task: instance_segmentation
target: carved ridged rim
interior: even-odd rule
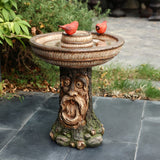
[[[73,48],[73,49],[77,48],[81,48],[92,47],[93,45],[93,41],[86,43],[77,43],[79,44],[75,43],[71,43],[73,44],[67,43],[65,43],[61,42],[61,47],[64,48],[62,47],[67,48]]]
[[[81,44],[88,43],[92,41],[92,37],[91,32],[83,31],[77,31],[76,33],[78,34],[69,35],[63,32],[62,35],[61,42],[63,42],[69,44]],[[79,33],[85,33],[83,35]]]
[[[111,50],[119,47],[123,45],[124,43],[124,41],[120,36],[109,34],[98,35],[97,33],[93,32],[91,32],[91,33],[93,37],[93,40],[96,36],[97,39],[101,39],[107,37],[109,37],[115,40],[117,42],[111,45],[104,46],[100,46],[88,48],[74,48],[76,49],[63,48],[55,46],[44,46],[44,45],[37,42],[36,41],[36,40],[50,36],[52,37],[53,36],[57,36],[55,35],[61,36],[62,34],[62,32],[51,32],[53,33],[42,34],[35,36],[30,39],[30,43],[32,47],[34,47],[38,48],[42,50],[52,51],[63,52],[75,53],[84,52],[94,52],[107,50]]]
[[[69,36],[71,37],[84,37],[92,35],[91,34],[91,32],[85,31],[79,31],[79,30],[75,33],[86,33],[84,34],[73,34]],[[64,32],[62,32],[63,37],[64,36],[66,36],[69,37],[67,36],[69,35]]]
[[[114,51],[112,50],[106,50],[101,52],[97,54],[97,52],[81,53],[77,53],[73,55],[72,53],[67,53],[63,52],[65,53],[54,52],[54,51],[50,53],[46,53],[46,51],[41,50],[37,48],[33,48],[34,53],[37,53],[35,54],[43,59],[53,60],[58,62],[59,61],[71,62],[73,61],[78,62],[83,61],[81,62],[90,61],[103,60],[105,59],[112,58],[118,54],[120,50],[121,47],[118,48],[114,49]],[[109,52],[111,51],[112,53]]]
[[[103,64],[107,62],[113,58],[113,57],[111,58],[98,60],[88,61],[84,62],[80,61],[79,62],[75,61],[70,62],[64,61],[65,62],[61,61],[51,60],[43,59],[42,57],[43,60],[51,64],[53,64],[61,67],[74,68],[87,68]]]
[[[65,41],[61,40],[61,43],[69,44],[78,45],[83,45],[84,43],[84,45],[89,43],[93,43],[93,40],[88,41],[84,42],[70,42],[66,43]]]

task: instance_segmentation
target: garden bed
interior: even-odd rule
[[[137,99],[156,100],[160,100],[160,87],[158,84],[160,80],[160,70],[156,69],[146,63],[145,65],[141,65],[134,68],[124,68],[119,65],[115,66],[111,65],[106,68],[100,67],[93,68],[92,77],[92,83],[93,85],[92,90],[93,96],[114,97],[131,99],[133,100]],[[33,91],[40,92],[46,92],[59,93],[59,68],[54,66],[50,69],[54,71],[51,77],[49,70],[48,72],[48,78],[46,73],[44,76],[41,71],[37,68],[31,72],[28,71],[24,74],[17,72],[13,72],[8,75],[3,75],[4,80],[1,84],[3,87],[3,91],[1,88],[1,97],[6,95],[15,96],[18,91],[33,92]]]

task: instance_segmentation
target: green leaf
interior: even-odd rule
[[[10,33],[11,31],[11,23],[9,22],[7,22],[5,23],[7,30],[9,30]],[[8,27],[7,28],[7,26],[8,26]]]
[[[8,3],[7,2],[4,6],[4,7],[6,10],[10,10],[11,8],[10,4]]]
[[[5,21],[1,18],[0,19],[0,23],[3,22]]]
[[[16,16],[16,15],[14,11],[13,10],[9,10],[10,14],[10,15],[12,18],[13,20]]]
[[[0,38],[3,39],[4,39],[3,33],[1,29],[0,31]]]
[[[20,17],[16,16],[14,20],[14,22],[16,22],[21,21]]]
[[[21,30],[19,24],[16,22],[14,22],[14,29],[17,35],[19,35],[19,34]]]
[[[22,24],[24,24],[26,26],[31,27],[28,22],[27,22],[23,20],[22,20],[17,23]]]
[[[4,8],[2,10],[2,14],[5,20],[8,21],[9,21],[9,15],[8,11]]]
[[[15,32],[14,27],[14,23],[12,22],[10,22],[10,28],[13,34]]]
[[[29,33],[28,29],[25,25],[21,24],[19,24],[22,30],[23,30],[26,35],[29,35]]]
[[[6,37],[5,36],[5,40],[8,44],[8,46],[9,44],[12,48],[13,46],[12,40]]]
[[[4,44],[3,43],[0,39],[0,44]]]
[[[11,3],[17,10],[17,5],[16,1],[12,0]]]
[[[4,3],[6,3],[10,0],[1,0],[3,4]]]

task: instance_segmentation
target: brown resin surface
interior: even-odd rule
[[[91,67],[102,64],[108,61],[118,54],[121,48],[124,43],[123,39],[121,37],[108,34],[99,35],[99,34],[92,32],[88,32],[92,35],[93,43],[90,47],[85,47],[85,43],[84,45],[83,43],[84,47],[81,47],[78,48],[74,46],[70,46],[69,48],[65,47],[61,47],[62,32],[54,32],[52,33],[44,34],[33,37],[30,41],[32,48],[35,54],[39,57],[43,59],[47,62],[58,66],[72,68],[86,68]],[[71,39],[74,40],[74,36],[70,35]],[[78,39],[83,39],[83,35],[78,37],[80,38]],[[67,39],[65,35],[64,37],[65,41],[67,41]],[[90,37],[88,37],[89,41]],[[76,44],[78,45],[80,46],[80,44]],[[80,32],[82,31],[77,31]],[[91,44],[86,44],[89,45]]]
[[[57,119],[53,125],[50,133],[50,137],[59,144],[64,146],[68,146],[75,147],[79,149],[83,149],[86,147],[94,147],[99,145],[103,142],[104,127],[96,116],[93,110],[92,101],[92,86],[91,81],[92,69],[91,67],[102,64],[108,61],[118,54],[124,42],[123,39],[118,36],[114,36],[110,34],[104,34],[100,35],[96,33],[84,31],[78,31],[72,35],[68,35],[64,33],[60,32],[54,32],[52,33],[39,35],[31,38],[30,42],[33,50],[36,55],[41,58],[47,62],[55,65],[60,66],[60,90],[59,103],[60,107]]]

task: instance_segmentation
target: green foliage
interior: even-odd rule
[[[145,90],[145,95],[150,98],[153,99],[160,99],[160,89],[158,89],[152,86],[154,85],[151,84],[147,86]]]
[[[52,86],[58,85],[56,84],[59,83],[59,67],[58,67],[54,65],[49,64],[35,56],[33,56],[34,60],[34,61],[36,64],[37,65],[41,68],[42,75],[41,79],[42,78],[46,80],[50,83],[51,87]]]
[[[107,66],[106,68],[100,67],[99,70],[93,70],[93,74],[92,78],[93,82],[93,94],[104,96],[106,94],[111,96],[114,95],[121,97],[125,97],[130,98],[131,96],[142,97],[145,99],[160,99],[160,88],[159,88],[153,83],[151,82],[156,80],[159,81],[160,69],[156,69],[152,66],[148,64],[145,64],[138,66],[135,68],[125,68],[120,65],[112,66],[114,65]]]
[[[152,66],[148,64],[143,64],[141,65],[136,68],[137,76],[140,78],[150,79],[158,81],[160,81],[160,69],[156,69]]]
[[[59,30],[58,25],[61,25],[69,23],[76,20],[79,22],[79,30],[91,30],[92,22],[92,18],[100,14],[101,10],[101,8],[97,6],[95,10],[88,10],[88,7],[87,2],[82,3],[81,1],[75,0],[31,0],[16,0],[21,2],[18,3],[19,13],[23,15],[28,22],[30,22],[31,26],[33,26],[39,29],[43,32],[48,32],[57,31]]]
[[[17,4],[15,0],[1,0],[0,3],[0,44],[4,44],[2,43],[7,42],[7,44],[13,47],[13,44],[12,39],[15,38],[22,42],[21,39],[24,38],[30,38],[29,34],[28,27],[31,27],[30,26],[26,21],[22,20],[20,16],[15,14],[17,13],[13,10],[16,9],[17,9]]]
[[[3,82],[0,82],[0,98],[3,94]]]

